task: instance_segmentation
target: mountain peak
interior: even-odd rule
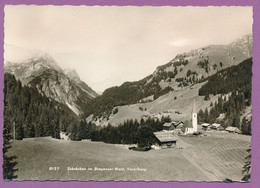
[[[35,54],[33,57],[22,63],[22,66],[32,66],[36,68],[41,68],[54,69],[60,72],[62,72],[62,70],[55,60],[47,53]]]
[[[32,87],[36,87],[40,93],[44,93],[46,96],[66,105],[78,116],[85,103],[99,95],[95,91],[90,88],[85,82],[81,81],[79,76],[75,70],[71,69],[62,70],[55,60],[47,53],[36,53],[32,56],[33,57],[19,63],[15,63],[6,60],[4,70],[14,75],[15,75],[16,79],[20,79],[23,85],[28,85]]]
[[[249,45],[247,46],[252,47],[253,38],[252,34],[248,34],[244,35],[239,38],[235,40],[230,43],[230,46],[243,45]]]
[[[65,69],[63,70],[66,75],[71,79],[76,81],[80,81],[80,78],[78,74],[75,69]]]

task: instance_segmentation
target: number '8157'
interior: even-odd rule
[[[59,167],[49,167],[49,170],[54,170],[55,171],[59,170]]]

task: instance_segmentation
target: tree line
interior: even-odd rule
[[[151,145],[155,143],[156,139],[152,132],[160,131],[163,129],[163,125],[165,122],[169,122],[172,120],[168,117],[162,117],[161,120],[157,119],[149,118],[147,120],[141,119],[140,122],[136,120],[129,119],[125,121],[117,127],[109,125],[104,127],[97,126],[93,123],[82,120],[73,126],[74,127],[72,131],[70,136],[72,140],[79,141],[83,139],[89,139],[92,141],[102,141],[106,143],[119,144],[138,144],[139,147],[143,147]]]
[[[203,112],[201,109],[198,113],[198,120],[201,122],[210,122],[208,123],[220,122],[224,127],[231,126],[237,127],[245,134],[251,135],[251,119],[246,119],[246,117],[240,118],[246,108],[252,105],[251,103],[252,81],[252,58],[251,58],[244,61],[238,65],[224,69],[213,75],[208,78],[208,82],[201,87],[199,91],[199,95],[205,95],[205,100],[209,99],[211,94],[215,95],[220,94],[218,100],[213,104],[211,104],[210,109],[206,108]],[[224,114],[224,118],[220,120],[217,119],[220,114]]]
[[[126,82],[119,86],[112,87],[104,91],[102,95],[86,103],[82,117],[85,118],[92,114],[96,117],[109,117],[112,112],[113,107],[118,106],[134,104],[138,102],[142,99],[149,96],[154,95],[154,99],[158,98],[158,97],[167,93],[173,90],[170,86],[163,89],[159,86],[160,79],[158,79],[161,75],[163,78],[163,74],[158,76],[158,78],[151,75],[139,81],[133,82]]]
[[[227,94],[231,92],[240,91],[244,93],[246,99],[250,99],[251,101],[252,79],[252,58],[246,60],[235,66],[230,67],[217,72],[217,73],[207,78],[208,82],[202,86],[199,90],[199,95],[202,96],[212,94],[214,95],[219,94]]]
[[[15,135],[15,139],[20,140],[24,138],[38,137],[45,136],[51,136],[58,139],[60,135],[60,131],[69,131],[71,128],[72,122],[76,121],[77,118],[69,108],[64,105],[46,97],[44,94],[40,94],[36,87],[22,86],[20,81],[15,79],[15,77],[11,74],[6,73],[4,76],[4,108],[5,126],[10,130],[12,134],[12,139]]]

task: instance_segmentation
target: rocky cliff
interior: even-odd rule
[[[67,105],[72,111],[78,115],[81,114],[82,106],[89,101],[98,96],[98,94],[87,85],[87,84],[80,80],[80,78],[75,70],[62,70],[61,68],[52,57],[47,54],[42,55],[34,57],[24,62],[19,63],[5,62],[4,71],[12,74],[21,81],[23,85],[27,85],[35,87],[39,90],[39,92],[57,101]]]

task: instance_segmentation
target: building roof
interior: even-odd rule
[[[217,128],[221,126],[221,124],[215,123],[214,122],[211,126],[214,128]]]
[[[185,121],[184,122],[184,127],[187,128],[193,128],[192,122],[187,120]]]
[[[173,124],[171,123],[167,122],[162,125],[165,127],[169,127]]]
[[[182,121],[178,121],[175,125],[177,126],[181,124],[182,123],[184,122]]]
[[[176,141],[177,139],[172,133],[168,132],[155,132],[153,133],[160,142],[167,142]]]
[[[200,124],[204,127],[207,127],[211,124],[207,123]]]
[[[241,130],[236,127],[232,127],[230,126],[225,129],[227,131],[239,133],[242,133]]]

